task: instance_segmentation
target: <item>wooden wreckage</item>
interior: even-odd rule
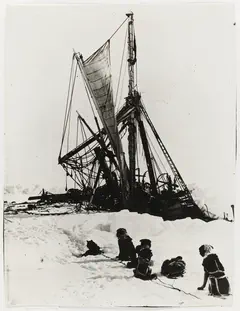
[[[146,213],[159,216],[166,220],[171,220],[189,217],[202,219],[207,221],[212,219],[210,215],[206,215],[195,203],[192,195],[164,144],[149,116],[138,88],[136,76],[137,56],[137,49],[133,13],[128,13],[125,20],[110,38],[101,47],[85,60],[80,53],[73,53],[69,86],[61,146],[58,162],[74,182],[76,189],[72,190],[78,197],[79,201],[87,202],[92,209],[100,211],[118,211],[125,209],[135,212]],[[115,34],[127,21],[127,30],[124,45],[128,47],[127,52],[126,63],[128,70],[128,92],[120,108],[117,109],[113,93],[110,53],[110,43]],[[64,144],[69,146],[70,120],[75,83],[77,72],[82,77],[89,102],[91,106],[95,123],[95,130],[89,123],[77,110],[77,116],[76,145],[71,150],[63,151]],[[124,56],[123,52],[119,78],[120,82]]]

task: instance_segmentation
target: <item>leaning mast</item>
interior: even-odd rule
[[[136,83],[136,43],[133,13],[131,12],[127,14],[128,25],[127,32],[128,55],[127,59],[128,65],[128,93],[125,104],[119,112],[115,115],[111,82],[110,59],[110,39],[102,46],[85,60],[79,53],[74,53],[73,59],[79,67],[85,83],[88,94],[91,98],[102,122],[104,128],[100,129],[97,121],[98,132],[93,132],[83,118],[78,115],[78,119],[90,130],[92,136],[87,139],[63,156],[61,154],[64,139],[71,109],[72,96],[67,103],[65,117],[63,134],[59,158],[59,162],[74,181],[87,175],[90,174],[86,184],[91,185],[91,179],[95,179],[93,190],[99,189],[101,195],[107,201],[109,197],[120,199],[119,203],[124,208],[131,210],[139,210],[135,203],[138,202],[136,188],[138,192],[141,186],[136,180],[136,172],[137,134],[139,134],[144,153],[149,179],[151,196],[156,199],[159,195],[164,199],[164,194],[159,185],[159,177],[165,175],[159,170],[161,174],[157,179],[156,172],[156,167],[154,161],[154,156],[150,147],[143,119],[147,122],[159,145],[174,177],[174,182],[179,188],[178,194],[180,202],[183,207],[194,207],[195,203],[188,189],[169,154],[160,138],[147,113],[143,105]],[[124,153],[122,146],[120,134],[126,127],[128,131],[128,143],[129,169],[127,166]],[[105,179],[109,190],[108,194],[101,190],[101,186],[97,187],[98,183],[100,179]],[[73,94],[74,83],[69,84],[69,93]],[[112,163],[118,172],[117,176],[112,170]],[[75,81],[76,75],[71,74],[70,81]],[[103,136],[109,138],[109,142],[106,146]],[[98,147],[93,146],[89,147],[94,142],[98,143]],[[108,150],[110,146],[113,150],[114,154]],[[88,145],[89,151],[84,151]],[[172,193],[174,199],[177,193]],[[75,178],[71,173],[75,171]],[[169,200],[169,204],[172,205],[172,200]],[[88,166],[92,165],[90,172]],[[94,160],[89,160],[90,155]],[[161,205],[161,199],[157,202]],[[121,125],[120,129],[116,126]],[[145,184],[143,180],[142,187]],[[112,194],[116,191],[116,195]]]

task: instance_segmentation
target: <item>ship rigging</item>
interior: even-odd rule
[[[110,38],[96,51],[85,60],[82,54],[74,52],[72,58],[72,63],[61,145],[58,162],[66,172],[67,176],[73,180],[80,192],[89,203],[97,209],[113,211],[120,210],[124,208],[131,211],[144,212],[160,216],[166,219],[172,219],[188,217],[197,218],[203,218],[202,212],[193,199],[192,195],[183,179],[151,120],[145,107],[137,82],[137,44],[134,26],[134,17],[132,11]],[[126,39],[124,44],[127,48],[128,91],[121,107],[117,110],[117,103],[113,92],[110,51],[111,41],[117,31],[127,23]],[[69,150],[70,120],[73,96],[77,72],[82,76],[86,92],[94,117],[96,129],[92,128],[80,112],[76,111],[77,116],[76,146]],[[140,155],[142,153],[145,170],[139,164]],[[122,73],[124,55],[123,51],[120,70],[119,81]],[[67,151],[63,152],[64,141],[67,146]],[[118,82],[117,94],[120,89]]]

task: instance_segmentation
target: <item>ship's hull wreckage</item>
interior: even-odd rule
[[[195,203],[189,190],[161,139],[146,110],[136,82],[136,39],[135,35],[133,13],[128,13],[126,19],[118,29],[126,22],[128,23],[126,37],[128,51],[126,60],[128,69],[128,93],[121,107],[117,112],[113,94],[110,60],[110,43],[113,36],[102,45],[98,50],[85,60],[79,52],[73,54],[67,103],[65,114],[61,147],[58,162],[64,168],[67,176],[73,179],[77,188],[73,192],[79,194],[79,201],[87,201],[95,210],[115,211],[126,209],[137,212],[145,212],[163,217],[163,219],[174,219],[188,217],[206,219],[203,212]],[[63,153],[63,145],[69,138],[71,107],[77,71],[81,73],[89,101],[93,110],[97,130],[94,130],[77,110],[77,130],[76,147]],[[142,153],[145,170],[139,167],[139,159],[140,147]],[[124,150],[123,138],[127,134],[127,146]],[[151,145],[149,131],[155,142]],[[80,143],[79,130],[83,136]]]

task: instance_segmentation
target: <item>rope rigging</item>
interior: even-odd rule
[[[72,77],[73,71],[74,60],[74,56],[73,54],[72,59],[71,68],[70,73],[68,89],[67,95],[67,99],[65,111],[63,126],[63,131],[61,143],[60,152],[59,156],[61,155],[64,139],[66,131],[67,123],[68,119],[67,121],[67,117],[69,102],[69,98],[71,86]]]
[[[128,19],[128,16],[116,30],[109,38],[107,41],[106,39],[106,42],[102,45],[104,45],[113,38],[113,37],[124,24]]]
[[[151,139],[149,134],[148,133],[147,131],[146,133],[151,146],[156,154],[158,158],[158,159],[160,162],[165,171],[168,172],[161,159],[158,152],[156,150],[156,148],[155,148],[153,143]],[[162,173],[160,167],[158,165],[159,169],[159,172]],[[154,158],[155,162],[157,163],[156,159],[155,161],[155,156]]]
[[[69,86],[68,95],[66,110],[65,122],[63,130],[63,135],[62,139],[61,150],[63,145],[64,139],[67,129],[68,127],[68,136],[67,140],[69,141],[70,127],[70,122],[68,122],[71,114],[72,102],[74,88],[75,84],[76,76],[77,67],[75,67],[74,75],[72,71],[71,73]],[[72,86],[71,84],[72,81]],[[67,144],[68,146],[68,141]],[[69,98],[70,96],[70,100]],[[61,153],[61,151],[59,152]],[[73,69],[73,66],[72,67]]]
[[[66,132],[68,126],[67,145],[67,150],[69,149],[69,145],[70,129],[69,116],[70,118],[71,113],[72,99],[76,76],[76,68],[78,67],[75,67],[75,72],[74,69],[74,57],[72,60],[71,71],[70,75],[68,91],[66,108],[65,111],[64,123],[63,128],[63,132],[60,150],[59,157],[61,156],[62,148],[63,148],[63,144]],[[67,180],[67,176],[69,175],[67,168],[66,170],[65,190],[66,192],[68,188]],[[74,75],[73,73],[74,70]]]
[[[60,152],[60,157],[62,149],[67,129],[68,130],[67,139],[67,151],[69,150],[70,134],[70,125],[69,118],[71,115],[71,110],[73,93],[75,82],[76,77],[76,73],[78,62],[77,54],[75,53],[74,52],[72,59],[71,70],[70,74],[68,92],[67,99],[67,103],[65,113],[63,128],[63,133]],[[85,88],[88,98],[94,117],[96,117],[96,114],[94,110],[90,96],[89,90],[86,82],[84,78],[84,83]],[[109,41],[113,38],[113,37],[128,19],[128,16],[116,30],[103,45],[103,46]],[[123,60],[125,49],[126,43],[127,42],[125,42],[121,64],[120,75],[121,76],[123,64]],[[84,154],[85,159],[85,161],[88,155],[85,148],[84,147],[85,151],[85,156]],[[85,77],[84,76],[80,65],[79,68],[83,78]],[[119,91],[120,81],[119,79],[117,93],[117,95]],[[88,146],[90,153],[93,152],[93,148],[90,149],[90,146]],[[84,164],[88,164],[93,160],[91,158],[90,162],[88,159],[88,163],[85,162]],[[82,130],[82,136],[87,136],[83,134],[83,128]],[[126,41],[126,37],[127,33],[126,31],[125,40]],[[77,60],[76,64],[73,60]],[[83,160],[83,158],[81,155],[81,159]],[[68,171],[66,175],[69,175]],[[94,54],[90,56],[91,58]],[[76,140],[78,140],[77,137]]]
[[[125,62],[125,67],[122,79],[121,91],[120,92],[119,100],[116,106],[117,113],[119,112],[121,108],[120,103],[122,99],[123,91],[124,83],[126,75],[127,67],[127,62]]]
[[[95,118],[96,116],[95,112],[94,109],[94,108],[91,101],[91,97],[89,93],[89,91],[87,87],[86,83],[84,80],[84,84],[87,95],[90,105],[92,112]]]
[[[141,110],[153,133],[157,141],[157,142],[161,149],[175,178],[177,178],[179,187],[183,190],[187,192],[187,197],[188,195],[189,200],[193,201],[192,195],[191,194],[185,183],[178,170],[166,148],[162,141],[153,124],[146,110],[143,102],[141,102],[141,107],[140,105]]]
[[[100,50],[109,42],[124,24],[128,19],[128,16],[120,25],[110,37],[106,40],[102,46],[89,57],[86,61],[86,63],[89,59],[94,58],[94,57],[98,52]],[[95,113],[91,102],[90,95],[90,93],[92,98],[92,95],[89,89],[89,86],[86,80],[86,78],[82,69],[79,63],[81,73],[84,81],[85,83],[85,87],[87,94],[89,102],[91,106],[92,111],[95,117]],[[124,51],[125,49],[125,44],[124,46]],[[122,58],[122,63],[123,61],[123,56]],[[125,40],[126,42],[126,37]],[[121,75],[121,72],[120,73]]]
[[[73,93],[76,79],[77,65],[75,68],[73,83],[71,93],[69,108],[68,113],[68,117],[67,115],[68,120],[71,118],[72,106]],[[68,122],[69,126],[68,124],[68,130],[67,145],[67,153],[69,150],[69,144],[70,134],[71,122]]]
[[[138,143],[136,143],[136,160],[137,168],[139,168],[139,151],[140,147]],[[139,131],[136,127],[136,131],[137,141],[138,142],[140,138],[139,139],[140,136]]]
[[[79,126],[79,122],[77,117],[77,127],[76,142],[76,148],[78,144],[78,138]],[[75,181],[74,179],[74,188],[76,188],[76,179]],[[78,178],[77,177],[77,173],[75,170],[75,179]]]
[[[77,66],[75,66],[75,70],[73,76],[73,80],[71,90],[72,91],[67,94],[71,93],[70,96],[69,106],[67,116],[65,127],[63,134],[63,139],[64,141],[64,137],[67,130],[67,126],[68,126],[67,143],[67,153],[69,150],[69,144],[70,136],[71,122],[68,122],[71,117],[72,105],[73,94],[76,78]],[[69,174],[66,170],[66,182],[65,191],[67,191],[68,187],[67,181],[67,177]],[[63,142],[62,143],[63,145]]]
[[[120,67],[119,77],[118,82],[116,94],[115,101],[116,104],[117,102],[117,98],[120,84],[121,74],[122,72],[123,62],[125,54],[126,45],[127,41],[127,29],[126,27],[126,32],[124,40],[124,45],[122,55]],[[117,105],[116,106],[117,108]]]
[[[70,128],[71,124],[66,121],[71,117],[71,112],[73,93],[76,77],[77,68],[78,66],[84,81],[84,85],[91,108],[93,114],[96,119],[97,106],[92,93],[89,77],[85,74],[84,67],[88,59],[89,60],[98,62],[98,53],[105,45],[109,43],[112,38],[128,19],[129,15],[104,44],[84,62],[80,54],[74,53],[71,70],[68,93],[67,104],[64,123],[62,144],[66,132],[68,129],[67,138],[67,150],[69,150],[70,132]],[[125,74],[127,66],[127,61],[124,72],[124,59],[127,42],[128,29],[127,28],[124,38],[124,43],[122,51],[119,73],[115,98],[116,108],[117,110],[121,100]],[[153,143],[148,133],[146,131],[146,136],[149,142],[149,154],[147,160],[147,165],[154,161],[154,165],[151,165],[152,172],[150,178],[152,178],[152,185],[153,183],[153,175],[156,175],[156,169],[161,173],[162,171],[156,160],[155,156],[157,155],[158,159],[165,171],[167,170],[158,153],[155,148]],[[79,160],[74,165],[80,169],[81,174],[83,174],[83,169],[87,169],[87,167],[93,163],[95,156],[93,147],[91,147],[89,143],[84,146],[84,154],[78,153]],[[176,173],[176,170],[172,162],[170,157],[162,144],[160,140],[156,135],[152,124],[144,108],[142,109],[141,104],[143,108],[144,104],[140,100],[140,113],[144,116],[146,121],[152,130],[166,158],[166,159],[174,173]],[[131,34],[134,41],[131,41],[134,46],[130,46],[134,52],[131,58],[134,62],[132,66],[136,63],[136,53],[135,32],[133,27]],[[132,68],[132,72],[136,77],[136,79],[132,78],[132,88],[137,89],[137,63],[136,65],[136,72]],[[86,131],[80,119],[81,131],[83,141],[87,140]],[[137,163],[139,166],[139,157],[140,149],[142,146],[136,143],[136,153]],[[142,157],[146,159],[146,151],[142,149]],[[127,126],[126,129],[120,136],[121,140],[127,132]],[[74,58],[77,61],[74,67]],[[76,147],[78,142],[78,137],[76,140]],[[103,139],[106,141],[108,135]],[[102,70],[101,68],[94,71]],[[109,54],[111,50],[107,50]],[[90,82],[94,83],[98,80]],[[135,59],[132,59],[134,54]],[[107,80],[107,75],[105,77]],[[89,74],[91,74],[91,70]]]

